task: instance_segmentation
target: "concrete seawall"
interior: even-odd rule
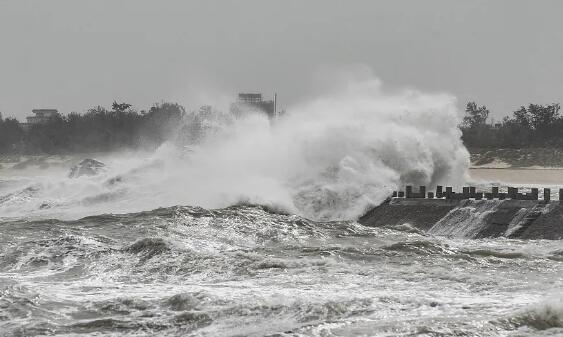
[[[369,211],[358,220],[365,226],[386,227],[393,227],[407,223],[414,227],[431,234],[472,238],[503,237],[529,239],[563,239],[563,203],[559,201],[541,200],[529,200],[509,199],[491,200],[428,198],[408,198],[394,197]]]

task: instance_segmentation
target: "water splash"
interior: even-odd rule
[[[377,79],[346,79],[334,86],[339,89],[296,106],[289,107],[287,116],[272,123],[263,115],[251,114],[219,129],[188,152],[167,143],[152,154],[135,154],[98,158],[107,164],[108,170],[99,176],[67,180],[66,173],[50,173],[49,184],[40,176],[35,179],[43,185],[32,195],[0,205],[0,211],[7,216],[24,212],[38,215],[56,212],[61,216],[137,211],[172,205],[194,205],[210,208],[223,207],[241,202],[264,204],[315,219],[349,219],[358,217],[370,207],[380,203],[396,188],[406,183],[432,185],[439,183],[461,185],[468,165],[468,153],[460,141],[459,118],[454,97],[444,94],[427,94],[414,90],[386,93]]]
[[[428,233],[432,234],[462,238],[476,238],[478,233],[487,225],[487,218],[495,212],[501,204],[502,200],[480,200],[476,201],[468,200],[463,200],[460,205],[452,210],[429,229]]]

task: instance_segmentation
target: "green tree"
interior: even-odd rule
[[[24,132],[19,123],[16,119],[10,118],[2,119],[0,115],[0,152],[6,153],[9,152],[15,152],[22,141],[23,140]]]
[[[559,116],[560,105],[556,103],[548,105],[529,104],[528,108],[528,112],[530,116],[531,124],[533,129],[539,131],[543,130],[544,131],[548,129],[554,125]]]
[[[115,100],[112,105],[112,109],[115,111],[120,112],[124,112],[130,109],[132,106],[131,104],[123,103],[117,103]]]
[[[474,128],[485,125],[489,115],[489,110],[484,106],[478,107],[475,102],[468,102],[465,109],[466,115],[463,120],[463,126],[466,128]]]

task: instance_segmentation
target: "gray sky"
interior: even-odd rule
[[[141,109],[161,100],[177,101],[190,108],[206,100],[205,93],[235,93],[239,91],[261,91],[268,94],[276,90],[285,104],[297,103],[314,91],[312,78],[319,70],[365,65],[390,88],[408,86],[431,92],[444,91],[458,96],[461,108],[468,99],[489,106],[495,115],[501,116],[528,102],[547,103],[563,101],[563,30],[561,26],[563,1],[481,1],[425,0],[402,1],[254,0],[227,1],[63,0],[0,0],[0,111],[9,116],[24,117],[32,108],[53,107],[63,112],[82,111],[96,105],[109,106],[113,100],[126,101]]]

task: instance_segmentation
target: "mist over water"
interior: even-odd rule
[[[460,139],[459,118],[454,97],[444,94],[429,94],[410,89],[387,94],[378,79],[343,80],[323,95],[287,109],[287,115],[270,122],[265,115],[253,114],[219,125],[196,146],[185,148],[166,143],[153,153],[122,153],[98,158],[108,164],[105,172],[95,177],[67,178],[67,168],[44,170],[12,187],[0,202],[0,212],[7,215],[21,214],[22,209],[31,214],[51,214],[60,212],[65,216],[146,210],[170,205],[194,205],[209,208],[219,208],[243,202],[268,205],[313,219],[333,220],[357,218],[371,206],[381,203],[395,189],[407,183],[431,185],[442,183],[456,186],[462,184],[469,161],[468,154]]]

